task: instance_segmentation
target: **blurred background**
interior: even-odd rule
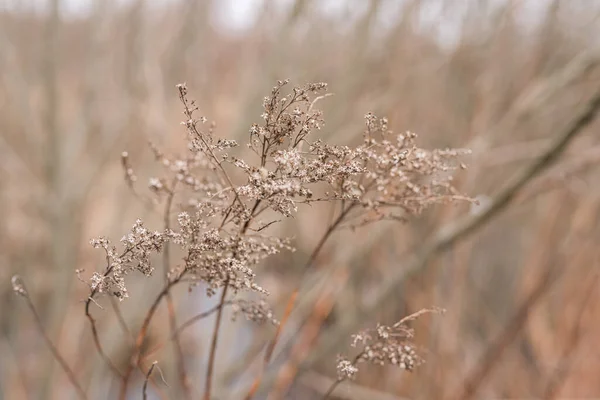
[[[260,120],[262,99],[278,79],[290,78],[293,84],[324,80],[333,96],[319,102],[327,125],[319,134],[334,144],[355,143],[361,136],[366,111],[388,116],[392,130],[417,132],[422,148],[465,147],[474,151],[455,180],[459,190],[486,203],[512,175],[539,157],[551,139],[600,87],[600,2],[595,0],[104,0],[2,0],[0,12],[0,399],[68,399],[76,394],[44,343],[24,302],[13,294],[9,278],[18,273],[23,278],[48,334],[93,399],[115,398],[118,385],[95,350],[82,303],[90,292],[73,271],[85,270],[84,276],[103,268],[104,255],[89,245],[90,238],[104,235],[117,242],[139,216],[153,229],[160,229],[160,210],[136,199],[124,182],[119,157],[127,149],[142,186],[156,170],[148,140],[168,152],[185,151],[181,109],[175,85],[185,81],[202,114],[217,123],[217,135],[244,142],[251,124]],[[600,257],[600,124],[596,122],[581,133],[558,161],[527,186],[503,213],[441,255],[398,288],[396,301],[383,304],[358,329],[393,322],[424,307],[440,306],[448,313],[423,317],[415,323],[416,342],[425,349],[426,365],[411,374],[390,367],[362,369],[354,384],[340,386],[335,399],[449,399],[480,371],[475,398],[600,398],[598,335],[600,331],[600,295],[597,278]],[[406,224],[383,224],[334,236],[318,263],[353,272],[335,277],[337,284],[325,299],[325,316],[315,321],[324,337],[342,316],[356,312],[408,255],[443,225],[478,209],[463,205],[436,206]],[[298,252],[275,259],[258,271],[259,283],[272,292],[270,300],[279,315],[307,257],[326,228],[331,209],[317,207],[301,209],[295,219],[285,222],[282,234],[294,237]],[[136,330],[161,285],[160,275],[148,280],[131,275],[130,298],[118,305],[102,297],[93,312],[104,348],[117,365],[125,365],[129,357],[127,329]],[[215,393],[226,399],[229,389],[246,386],[255,373],[249,365],[260,356],[261,345],[275,333],[272,327],[258,327],[241,320],[226,323],[219,347]],[[158,361],[169,387],[156,377],[149,398],[179,398],[172,346],[160,346],[169,336],[166,312],[161,306],[143,350]],[[320,398],[335,375],[335,356],[312,356],[309,368],[294,377],[286,398]],[[196,394],[201,393],[212,321],[208,319],[182,334],[186,365]],[[188,293],[185,287],[175,297],[179,322],[215,304],[199,289]],[[144,376],[138,375],[130,397],[139,399]],[[348,336],[331,352],[345,351],[351,341]],[[307,357],[314,345],[309,339],[299,356]],[[545,281],[549,270],[559,277],[551,286]],[[297,342],[311,332],[297,328]],[[120,307],[125,324],[119,322],[114,307]]]

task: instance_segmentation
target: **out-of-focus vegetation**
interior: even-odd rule
[[[89,246],[89,238],[104,235],[118,240],[139,216],[160,227],[161,212],[133,195],[124,181],[119,156],[126,149],[142,181],[154,174],[149,140],[172,152],[186,145],[176,84],[185,81],[204,115],[217,124],[217,134],[243,142],[252,123],[260,120],[262,98],[279,78],[296,82],[325,81],[334,95],[318,102],[327,122],[321,134],[335,144],[360,142],[365,112],[389,117],[391,129],[417,131],[420,145],[427,148],[461,147],[474,150],[454,185],[485,205],[509,178],[540,156],[552,139],[600,87],[600,4],[589,0],[466,1],[462,0],[257,1],[245,30],[231,30],[219,0],[195,0],[155,4],[151,1],[89,1],[89,12],[74,15],[61,11],[61,0],[50,0],[44,10],[11,0],[0,17],[0,397],[62,399],[75,393],[42,340],[26,307],[13,294],[9,278],[17,273],[24,279],[50,338],[77,374],[91,398],[112,398],[118,385],[96,352],[83,306],[90,289],[77,279],[76,268],[88,274],[100,267],[104,259]],[[447,310],[444,316],[424,317],[415,322],[416,342],[427,350],[425,365],[413,373],[387,368],[363,370],[351,388],[343,385],[334,394],[340,398],[388,398],[382,393],[414,399],[444,399],[459,395],[468,381],[477,387],[477,396],[511,398],[568,398],[600,396],[597,374],[600,357],[595,341],[600,332],[597,276],[600,265],[600,193],[595,183],[600,179],[600,126],[596,121],[580,134],[561,158],[526,187],[504,212],[440,255],[396,289],[395,301],[382,303],[364,324],[391,323],[423,307],[438,306]],[[342,317],[355,313],[428,237],[463,214],[478,212],[477,206],[438,206],[404,224],[391,224],[335,235],[319,258],[319,266],[339,270],[324,301],[327,317],[318,321],[319,337],[326,337]],[[279,257],[257,272],[260,283],[272,292],[270,299],[279,316],[301,273],[302,263],[328,225],[332,209],[314,205],[284,224],[299,250],[293,256]],[[273,330],[227,320],[223,328],[216,368],[215,394],[225,398],[236,389],[247,387],[261,361],[261,346],[273,336]],[[132,279],[131,298],[117,305],[105,299],[94,312],[105,350],[120,367],[129,360],[128,333],[114,311],[118,306],[129,329],[136,331],[162,280]],[[351,338],[326,352],[312,355],[311,329],[301,329],[299,315],[282,344],[307,340],[299,355],[309,368],[297,371],[287,398],[318,398],[335,374],[335,353],[347,347]],[[151,395],[177,396],[176,361],[170,345],[162,345],[169,336],[166,307],[160,308],[143,349],[149,359],[156,359],[170,387],[157,378]],[[181,338],[192,387],[200,394],[211,332],[200,328],[187,330]],[[175,291],[175,302],[181,322],[216,303],[198,292]],[[137,375],[138,390],[145,379]]]

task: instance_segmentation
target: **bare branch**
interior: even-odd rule
[[[157,361],[154,361],[148,371],[145,377],[145,378],[142,390],[143,398],[145,400],[147,399],[147,385],[150,377],[154,368],[157,363]]]
[[[18,275],[14,275],[11,280],[14,292],[25,299],[26,303],[33,315],[37,327],[51,353],[61,366],[68,377],[70,382],[74,387],[80,399],[87,399],[85,392],[79,383],[74,373],[71,368],[47,335],[40,317],[33,304],[23,281]]]

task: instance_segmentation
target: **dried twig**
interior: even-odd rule
[[[251,386],[245,398],[249,400],[255,395],[260,386],[264,371],[270,362],[277,344],[284,328],[293,310],[294,310],[302,281],[307,272],[312,269],[317,258],[327,242],[352,209],[352,204],[342,210],[338,216],[330,225],[319,241],[311,254],[307,260],[303,269],[302,276],[298,281],[299,283],[290,296],[286,304],[284,316],[273,338],[267,346],[263,363],[258,375]]]
[[[59,363],[67,375],[69,380],[76,390],[78,397],[82,399],[87,399],[85,392],[79,383],[74,373],[66,361],[59,352],[58,350],[47,335],[40,317],[33,304],[23,281],[18,275],[14,275],[11,280],[13,289],[14,292],[25,299],[26,303],[33,315],[37,327],[53,356]]]
[[[96,349],[111,371],[116,375],[122,377],[122,374],[119,370],[104,351],[100,341],[95,319],[93,318],[89,309],[89,305],[92,302],[96,303],[91,296],[90,296],[86,304],[85,314],[89,321],[92,331],[92,335],[94,343]]]
[[[298,292],[296,289],[292,294],[286,306],[285,312],[281,322],[278,327],[273,340],[269,343],[265,352],[263,363],[260,370],[259,375],[255,379],[250,389],[245,397],[246,400],[248,400],[253,397],[260,386],[262,379],[263,372],[270,361],[284,326],[285,326],[293,309]]]
[[[147,398],[147,386],[151,375],[154,368],[157,363],[157,361],[154,361],[146,374],[142,390],[143,399],[146,400]]]
[[[189,381],[186,372],[184,355],[178,333],[173,297],[168,289],[166,296],[167,307],[168,311],[169,323],[174,350],[181,386],[183,390],[183,395],[185,399],[191,399],[191,390]],[[170,230],[170,216],[177,180],[173,179],[171,186],[168,190],[168,194],[165,206],[163,218],[164,222],[164,228],[165,232]],[[170,261],[170,244],[168,241],[164,243],[163,254],[163,264],[164,280],[167,285],[169,281]]]
[[[209,357],[209,361],[207,369],[204,397],[202,397],[206,400],[210,400],[211,387],[214,370],[214,365],[219,333],[220,326],[222,321],[222,314],[229,285],[227,281],[222,290],[221,296],[219,302],[215,325],[214,331],[212,336]]]
[[[111,297],[110,300],[111,305],[116,316],[120,326],[123,332],[128,338],[131,343],[135,342],[134,341],[134,338],[132,333],[127,324],[115,299]]]
[[[229,281],[227,280],[224,285],[218,307],[215,325],[211,342],[206,378],[206,382],[204,396],[204,400],[210,400],[211,387],[214,368],[219,331],[221,323],[224,306],[226,303],[226,298],[229,285]],[[240,233],[243,236],[249,228],[251,223],[255,216],[261,202],[261,199],[255,201],[249,216],[241,228]],[[221,228],[225,223],[227,216],[227,214],[222,223]]]
[[[303,328],[287,362],[280,369],[279,377],[274,387],[272,392],[269,396],[269,400],[274,399],[283,399],[292,383],[297,373],[297,367],[301,360],[308,354],[315,343],[324,321],[331,312],[335,303],[336,296],[347,279],[347,275],[345,270],[338,270],[337,276],[333,278],[338,282],[334,282],[336,287],[329,287],[323,292],[315,303],[313,312],[309,319]]]
[[[145,339],[151,321],[162,299],[166,296],[173,286],[180,282],[183,275],[179,275],[179,276],[168,282],[157,296],[147,312],[141,327],[136,337],[135,344],[130,360],[125,373],[123,374],[119,397],[119,399],[124,400],[126,397],[128,384],[134,368],[139,367],[139,360],[141,348]]]
[[[85,317],[89,320],[92,331],[92,336],[96,349],[111,371],[116,375],[123,378],[123,375],[110,359],[103,349],[99,337],[95,319],[92,316],[90,308],[92,303],[97,304],[94,298],[100,291],[100,286],[95,286],[92,290],[85,303]],[[105,277],[109,276],[113,269],[107,253],[106,258],[106,269],[103,275]],[[130,251],[126,250],[121,256],[125,255]]]
[[[212,314],[217,311],[221,308],[227,305],[233,303],[230,301],[226,301],[222,303],[224,304],[219,304],[208,310],[196,315],[185,322],[177,328],[174,333],[181,334],[181,332],[200,320]],[[173,333],[170,338],[173,339]]]

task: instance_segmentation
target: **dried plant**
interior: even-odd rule
[[[435,308],[421,310],[402,319],[393,325],[389,326],[378,324],[376,328],[365,330],[353,335],[351,346],[360,350],[351,360],[345,355],[337,355],[337,379],[325,394],[323,399],[328,398],[339,384],[346,380],[354,380],[359,371],[359,364],[365,363],[377,366],[391,365],[407,371],[412,371],[426,361],[418,353],[415,345],[412,341],[415,331],[407,324],[426,313],[442,313],[446,310]]]
[[[358,382],[343,382],[333,395],[348,399],[408,397],[434,398],[519,397],[567,397],[600,392],[588,349],[596,327],[593,303],[584,301],[595,285],[589,274],[598,259],[597,199],[594,190],[600,148],[596,129],[598,55],[591,43],[598,37],[597,10],[586,1],[495,2],[449,1],[422,24],[422,2],[366,0],[361,6],[332,12],[305,0],[292,0],[290,7],[257,7],[245,21],[247,26],[232,36],[227,14],[215,19],[212,11],[223,8],[220,1],[169,2],[165,7],[148,7],[148,2],[96,2],[74,18],[69,5],[52,0],[43,12],[34,7],[3,7],[0,34],[3,74],[0,84],[1,115],[0,239],[4,289],[0,346],[6,368],[0,368],[0,385],[7,398],[83,396],[115,399],[120,379],[129,383],[129,396],[154,396],[188,399],[202,396],[208,349],[212,359],[237,358],[214,376],[213,398],[244,398],[256,376],[263,375],[255,398],[301,397],[326,393],[333,380],[315,372],[329,369],[335,381],[335,355],[355,331],[391,320],[381,318],[382,304],[390,318],[425,304],[440,304],[452,311],[439,329],[417,329],[415,343],[427,343],[427,351],[444,355],[437,363],[419,352],[428,363],[394,394],[371,390],[401,371],[359,363]],[[390,117],[390,126],[415,129],[419,145],[432,149],[447,143],[474,149],[468,168],[453,185],[486,200],[464,216],[465,207],[436,207],[435,213],[416,219],[403,209],[382,204],[372,211],[366,201],[378,197],[372,186],[363,203],[333,197],[338,183],[306,184],[313,197],[286,204],[294,221],[269,207],[254,218],[245,233],[294,238],[286,244],[299,250],[292,257],[287,251],[252,266],[254,283],[272,294],[211,287],[189,272],[174,284],[188,251],[167,235],[181,231],[177,216],[186,212],[193,221],[199,197],[193,186],[220,181],[227,207],[236,200],[232,186],[251,210],[256,200],[242,197],[242,186],[255,189],[231,158],[221,163],[234,186],[208,156],[186,179],[178,181],[174,165],[161,169],[165,161],[188,160],[189,152],[178,156],[172,135],[150,147],[158,161],[149,180],[147,159],[139,145],[146,137],[178,130],[173,117],[174,80],[189,75],[189,88],[202,96],[201,110],[220,124],[198,123],[199,129],[240,143],[240,147],[222,150],[264,173],[276,169],[271,156],[265,167],[245,147],[251,122],[264,129],[258,97],[275,70],[288,71],[295,76],[320,76],[335,89],[336,97],[324,99],[324,92],[310,93],[311,114],[323,106],[326,123],[296,148],[304,158],[320,137],[328,144],[362,144],[357,113],[375,110]],[[146,247],[147,264],[129,258],[128,244],[118,242],[140,216],[141,228],[166,237],[159,250]],[[279,319],[279,325],[253,329],[230,351],[224,344],[253,316]],[[318,304],[334,283],[334,269],[347,275],[347,284],[329,307]],[[202,298],[206,290],[215,294],[193,318],[181,319],[198,304],[182,295],[189,283]],[[143,212],[122,191],[114,161],[122,149],[124,179],[143,204]],[[410,229],[399,229],[396,223],[376,224],[337,240],[339,229],[359,227],[383,219],[410,220]],[[223,323],[209,349],[204,338],[214,329],[203,319],[222,311]],[[84,244],[99,234],[111,239],[94,254]],[[546,269],[557,269],[566,264],[555,285],[545,285]],[[209,223],[224,236],[237,233],[230,222],[220,231],[221,217]],[[111,217],[130,225],[107,235]],[[69,309],[86,298],[86,320]],[[13,273],[24,277],[13,288],[19,296],[7,297]],[[439,24],[450,25],[455,35],[440,35]],[[74,268],[85,283],[73,289]],[[238,323],[226,324],[225,318],[236,313]],[[170,385],[160,383],[160,364]],[[284,85],[279,98],[294,95]],[[350,363],[360,348],[346,351]],[[278,303],[274,312],[257,309]],[[193,323],[201,334],[185,331]],[[317,218],[327,208],[331,218]],[[579,327],[577,313],[587,316]],[[451,171],[435,173],[444,180]],[[282,370],[293,364],[293,375]],[[345,194],[359,194],[351,186]],[[461,162],[448,160],[452,169]]]
[[[213,312],[217,314],[209,355],[204,398],[210,398],[212,378],[223,308],[231,304],[235,316],[241,313],[255,322],[277,322],[267,303],[268,289],[259,285],[254,269],[267,258],[284,251],[293,251],[292,240],[267,233],[280,219],[262,221],[260,217],[287,218],[294,216],[301,205],[322,202],[338,203],[340,210],[338,216],[311,255],[308,267],[334,231],[346,227],[355,228],[383,220],[404,220],[411,215],[417,215],[431,204],[469,199],[456,192],[451,183],[453,170],[463,165],[456,159],[467,150],[424,150],[416,146],[414,133],[395,134],[388,129],[388,121],[369,113],[365,116],[366,126],[363,143],[355,147],[331,145],[314,136],[324,125],[322,112],[315,108],[316,102],[323,98],[327,87],[326,83],[313,83],[284,92],[289,81],[279,81],[263,102],[262,123],[251,125],[247,146],[253,155],[245,159],[227,154],[239,143],[215,136],[215,125],[207,123],[207,118],[199,116],[196,101],[189,99],[186,84],[176,85],[182,105],[188,145],[187,154],[177,157],[165,155],[156,145],[151,145],[156,161],[163,167],[164,175],[149,178],[148,187],[156,201],[167,201],[164,228],[150,231],[139,219],[121,240],[120,250],[105,237],[93,239],[90,244],[105,251],[105,271],[93,273],[88,281],[91,292],[86,303],[86,314],[91,322],[97,348],[103,354],[94,321],[90,314],[90,305],[99,294],[113,296],[122,301],[129,297],[125,278],[136,270],[149,278],[154,272],[153,255],[166,251],[169,245],[176,246],[182,255],[181,261],[167,271],[165,286],[151,305],[136,339],[130,366],[124,374],[117,372],[122,377],[121,398],[125,396],[132,370],[139,367],[140,349],[155,311],[163,297],[169,297],[172,287],[185,281],[191,288],[204,284],[208,297],[220,293],[219,306],[172,331],[175,339],[182,328]],[[387,354],[383,344],[399,343],[398,332],[408,333],[403,324],[377,328],[377,339],[352,365],[364,361],[377,362],[378,356],[411,370],[420,362],[409,345],[395,346],[403,354]],[[123,152],[121,158],[127,184],[133,188],[138,181],[127,152]],[[177,216],[177,223],[172,229],[168,220],[173,196],[179,196],[182,206]],[[340,360],[339,369],[348,372],[354,367]],[[112,369],[116,370],[108,358],[103,356]],[[365,344],[371,339],[364,335]]]

